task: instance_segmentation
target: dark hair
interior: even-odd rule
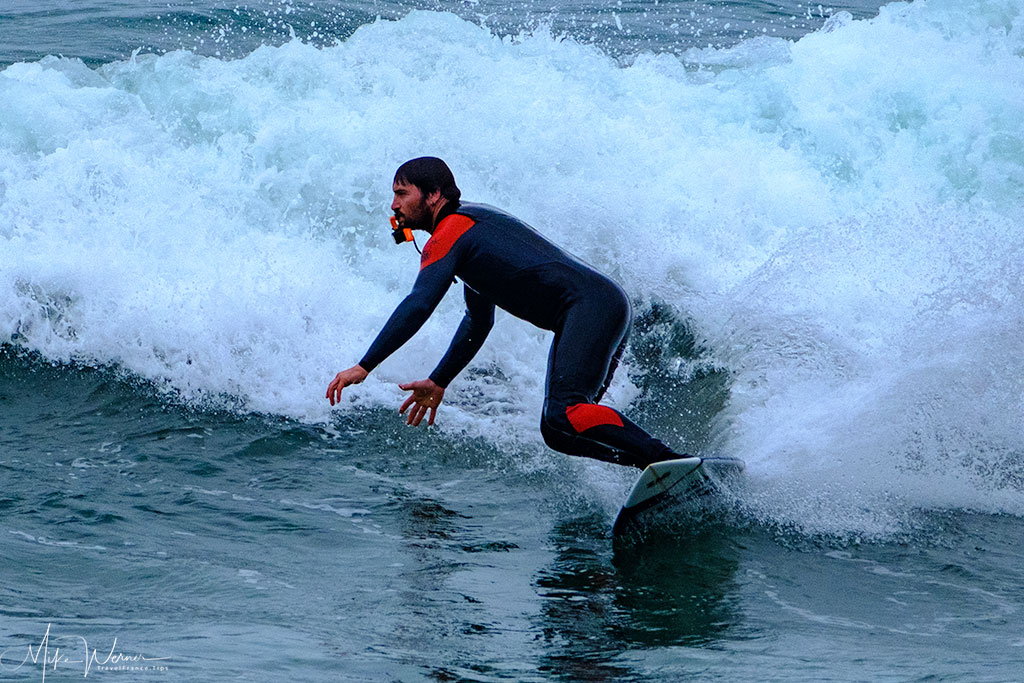
[[[414,185],[426,195],[438,190],[444,198],[453,203],[457,204],[461,197],[461,191],[457,186],[452,172],[444,161],[435,157],[419,157],[403,163],[396,172],[394,182]]]

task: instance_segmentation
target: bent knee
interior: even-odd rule
[[[572,447],[575,440],[575,435],[571,432],[566,431],[563,426],[556,421],[552,421],[545,415],[541,421],[540,429],[542,437],[546,445],[553,450],[565,453],[572,453],[574,449]]]
[[[542,434],[547,441],[549,434],[563,434],[574,437],[596,427],[604,425],[623,427],[623,418],[618,412],[609,407],[593,403],[576,403],[571,405],[561,404],[546,406],[542,415],[541,426]]]

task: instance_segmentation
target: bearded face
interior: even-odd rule
[[[395,217],[401,227],[406,229],[430,231],[433,227],[433,212],[428,204],[426,196],[417,186],[402,182],[396,182],[393,186],[394,198],[391,207]]]

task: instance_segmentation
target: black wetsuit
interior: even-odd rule
[[[410,294],[400,303],[359,364],[369,372],[411,338],[431,315],[456,276],[465,284],[466,313],[449,348],[429,378],[445,388],[479,351],[493,324],[495,306],[555,334],[550,353],[541,431],[547,445],[561,452],[639,467],[674,456],[669,448],[610,407],[597,405],[609,384],[625,344],[632,316],[628,298],[617,284],[548,241],[525,223],[491,206],[464,203],[443,206],[434,231],[423,250],[419,275]]]

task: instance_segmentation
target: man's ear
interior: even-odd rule
[[[439,189],[435,190],[428,194],[426,199],[427,205],[431,210],[435,210],[439,205],[443,198]]]

